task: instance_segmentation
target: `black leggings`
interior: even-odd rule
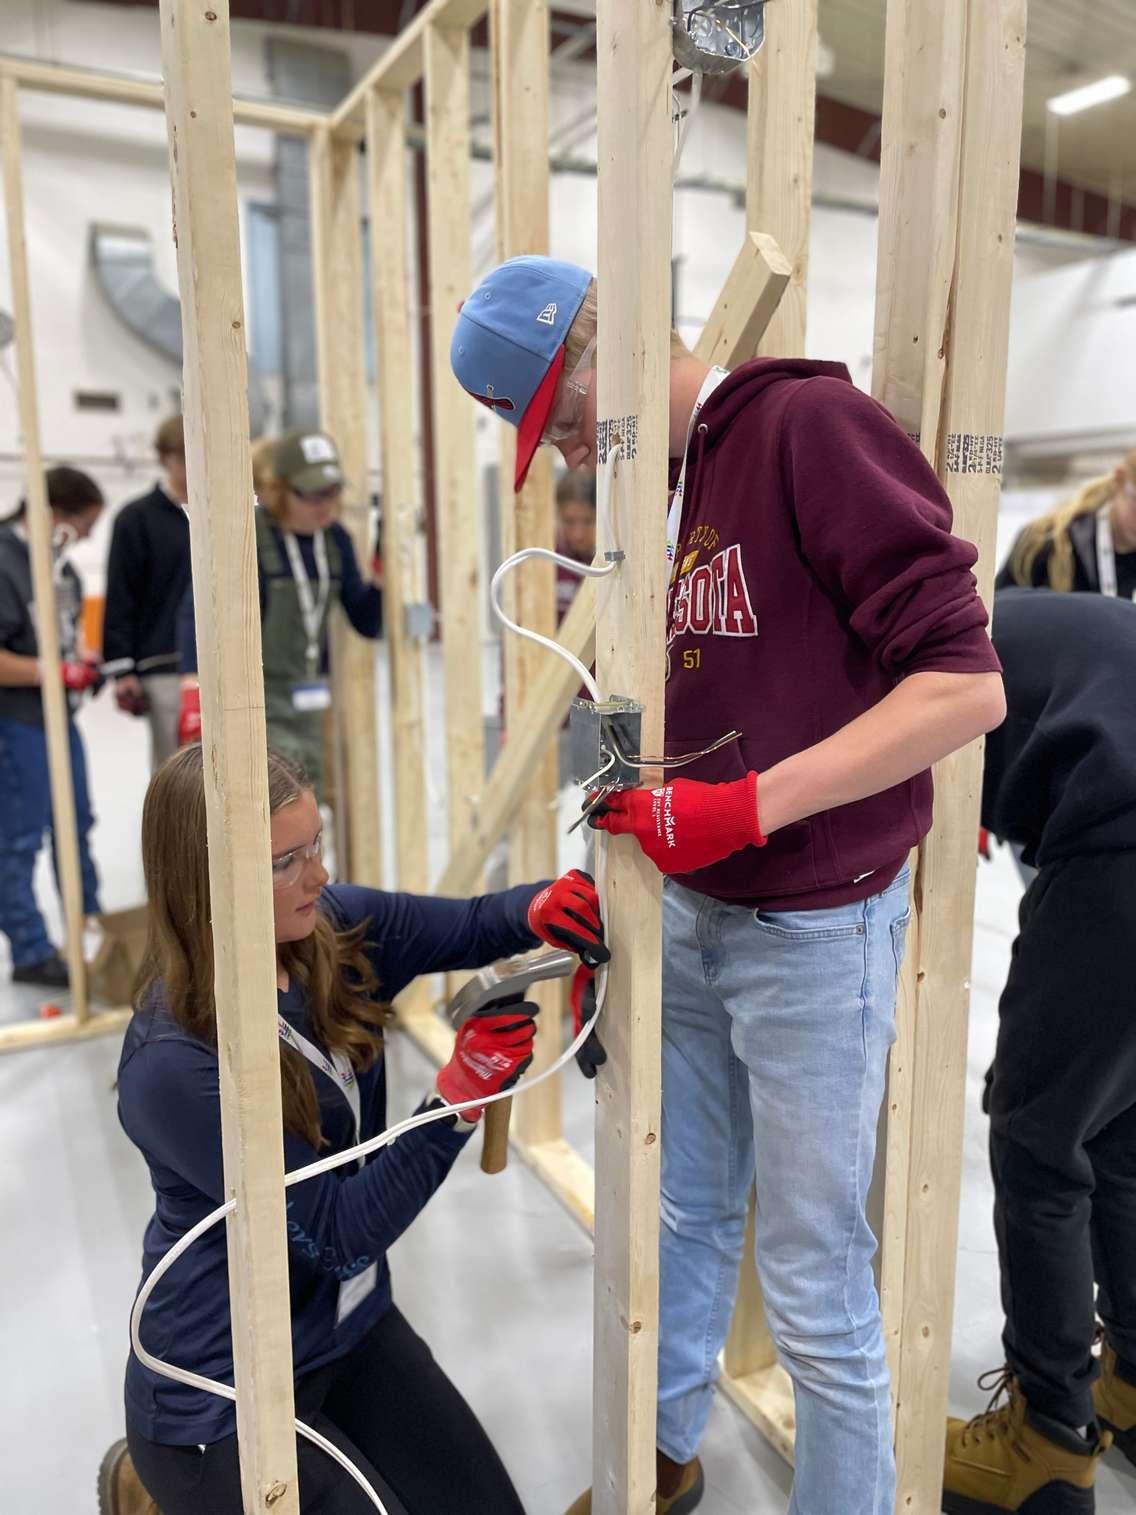
[[[393,1305],[350,1355],[296,1382],[296,1415],[340,1447],[371,1481],[392,1515],[524,1515],[520,1500],[497,1454],[473,1412],[433,1358],[428,1347]],[[130,1453],[141,1480],[163,1515],[243,1515],[236,1435],[200,1448],[159,1444],[143,1438],[127,1424]],[[374,1515],[374,1505],[344,1470],[304,1438],[298,1438],[301,1515]]]
[[[1010,973],[1003,995],[990,1105],[996,1229],[1001,1267],[1006,1356],[1033,1408],[1076,1427],[1092,1421],[1094,1302],[1112,1345],[1126,1367],[1136,1363],[1136,1014],[1132,1003],[1136,976],[1136,855],[1130,852],[1071,858],[1042,868],[1023,899]]]

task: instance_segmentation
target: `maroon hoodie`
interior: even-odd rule
[[[827,737],[879,702],[904,676],[921,671],[968,673],[999,671],[971,568],[978,557],[974,546],[951,535],[951,505],[930,465],[886,410],[854,386],[843,364],[761,358],[736,368],[704,404],[690,442],[685,504],[668,599],[666,747],[669,756],[700,749],[735,727],[743,739],[671,773],[716,782],[763,770]],[[680,878],[681,884],[724,901],[777,910],[820,908],[863,898],[887,886],[932,821],[932,775],[925,771],[903,784],[775,831],[764,848],[746,847],[723,861]]]

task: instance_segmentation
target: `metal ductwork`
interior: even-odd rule
[[[133,335],[176,366],[180,377],[183,355],[180,307],[179,300],[162,286],[155,273],[153,245],[149,233],[141,228],[92,223],[89,233],[89,258],[94,275],[111,308]],[[268,409],[259,378],[250,365],[248,402],[252,435],[260,434],[266,422]]]

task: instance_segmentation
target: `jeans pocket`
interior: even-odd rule
[[[865,926],[860,906],[844,905],[822,909],[785,912],[753,911],[753,919],[760,932],[766,937],[777,941],[803,943],[848,939],[865,936]]]
[[[901,916],[892,922],[890,928],[893,953],[897,980],[901,971],[905,950],[907,933],[911,915],[910,905]]]

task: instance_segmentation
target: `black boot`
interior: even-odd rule
[[[57,952],[38,962],[13,968],[12,982],[41,985],[54,988],[65,988],[69,986],[69,973],[67,965]]]

